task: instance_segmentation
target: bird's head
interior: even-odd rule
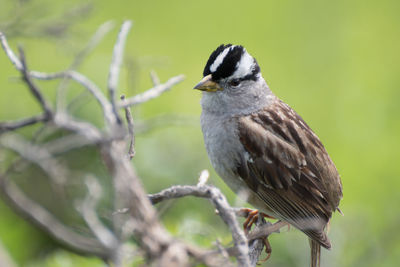
[[[243,46],[230,44],[226,45],[221,44],[216,50],[212,52],[207,62],[203,72],[203,79],[193,88],[203,91],[203,108],[208,107],[214,109],[228,109],[244,110],[250,107],[256,107],[258,102],[270,92],[260,72],[260,68],[255,58],[250,55]]]

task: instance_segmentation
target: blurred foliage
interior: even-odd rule
[[[134,26],[127,44],[125,67],[121,77],[120,92],[130,96],[151,87],[148,71],[155,69],[163,82],[172,75],[183,73],[187,76],[185,81],[161,97],[134,109],[135,119],[146,123],[146,119],[165,118],[161,128],[152,128],[137,137],[137,154],[134,161],[148,191],[154,192],[173,184],[194,184],[199,172],[205,168],[212,170],[204,148],[199,124],[200,94],[191,89],[201,77],[202,70],[210,52],[222,43],[242,44],[258,60],[265,78],[273,91],[301,114],[322,140],[341,173],[344,189],[344,198],[340,206],[346,216],[334,215],[330,232],[333,247],[331,251],[323,251],[323,266],[397,266],[400,261],[400,234],[397,230],[400,220],[399,204],[400,170],[400,104],[399,48],[400,44],[400,2],[396,0],[377,1],[367,0],[309,1],[204,1],[190,2],[181,0],[123,1],[98,1],[0,0],[0,30],[5,32],[12,47],[23,43],[30,68],[43,71],[55,71],[67,68],[100,24],[111,19],[119,24],[125,19],[134,19]],[[0,240],[18,264],[25,266],[103,266],[99,260],[78,256],[57,246],[39,230],[31,226],[0,202]],[[162,219],[169,230],[180,238],[208,247],[217,238],[227,245],[230,240],[229,233],[206,200],[188,198],[159,205]],[[18,74],[1,50],[0,55],[0,120],[10,120],[36,114],[40,109],[18,78]],[[306,266],[309,259],[308,242],[304,235],[293,229],[270,237],[273,253],[267,266]],[[105,88],[112,48],[117,32],[115,28],[87,58],[79,70]],[[101,115],[95,101],[91,100],[74,112],[83,118],[96,122],[101,121]],[[221,188],[232,204],[237,199],[213,171],[210,182]],[[38,82],[48,98],[54,100],[57,82]],[[71,83],[70,99],[83,91]],[[34,127],[21,131],[28,136]]]

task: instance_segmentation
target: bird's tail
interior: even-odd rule
[[[311,267],[320,267],[320,261],[321,251],[321,247],[319,243],[318,242],[311,239],[310,238],[311,256]]]

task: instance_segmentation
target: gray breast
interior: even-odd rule
[[[203,111],[201,118],[201,123],[206,149],[212,164],[215,170],[234,192],[238,192],[244,186],[244,182],[235,174],[237,166],[240,161],[240,157],[245,153],[243,146],[241,144],[237,134],[237,123],[235,119],[224,116],[216,116],[209,113],[207,114]]]
[[[230,117],[210,114],[203,110],[201,118],[201,123],[206,149],[212,164],[217,173],[232,190],[245,201],[248,202],[263,212],[272,216],[276,216],[255,193],[250,190],[241,177],[237,176],[236,169],[241,160],[241,157],[246,157],[247,152],[244,149],[239,139],[237,131],[237,119]]]

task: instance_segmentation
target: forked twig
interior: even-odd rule
[[[184,79],[183,74],[173,77],[161,84],[155,72],[151,72],[153,87],[138,95],[117,101],[116,97],[120,70],[123,59],[124,48],[128,33],[132,23],[126,20],[122,26],[113,50],[113,55],[109,69],[108,86],[109,100],[96,83],[74,69],[80,64],[82,59],[98,42],[110,28],[109,24],[102,25],[86,47],[75,59],[69,69],[60,72],[48,73],[28,70],[22,48],[19,59],[10,48],[4,35],[0,31],[0,42],[10,61],[22,75],[24,81],[43,110],[41,114],[17,121],[0,123],[0,133],[14,130],[40,122],[52,122],[44,125],[57,129],[67,130],[65,135],[50,141],[42,140],[36,144],[24,140],[16,135],[4,135],[0,137],[0,146],[15,152],[28,161],[38,166],[51,177],[62,177],[64,183],[68,175],[57,159],[65,152],[88,145],[96,145],[99,150],[113,182],[113,203],[115,210],[122,211],[114,214],[111,228],[103,223],[96,212],[96,207],[101,197],[101,186],[93,175],[87,175],[86,182],[88,193],[83,201],[78,206],[78,210],[93,236],[75,232],[38,203],[31,199],[12,181],[0,172],[0,191],[9,204],[43,229],[56,239],[81,252],[95,255],[110,261],[115,267],[123,264],[121,248],[127,238],[133,236],[149,264],[164,266],[189,266],[190,258],[210,266],[230,266],[228,255],[236,257],[238,266],[253,266],[260,255],[263,245],[258,243],[258,238],[263,234],[269,234],[282,226],[274,224],[274,228],[264,228],[259,225],[260,230],[251,232],[248,239],[238,223],[236,210],[231,207],[219,189],[213,186],[207,185],[208,171],[202,171],[197,185],[173,186],[155,194],[147,195],[134,168],[129,160],[135,153],[135,127],[130,107],[147,102],[159,96]],[[234,246],[226,249],[220,245],[218,250],[208,251],[175,239],[165,229],[157,217],[157,213],[152,205],[168,199],[193,196],[209,199],[231,232]],[[57,99],[57,108],[54,112],[33,79],[46,80],[63,79],[75,81],[84,87],[95,98],[102,109],[106,129],[102,130],[91,123],[71,117],[66,110],[58,106],[64,99]],[[127,127],[121,123],[118,113],[120,108],[125,109]],[[127,136],[129,139],[129,158],[125,156]],[[252,241],[249,248],[248,240]]]
[[[112,105],[113,112],[116,118],[119,123],[121,122],[118,113],[116,105],[116,91],[117,91],[119,75],[122,62],[125,44],[129,31],[132,25],[132,22],[128,20],[129,21],[125,21],[121,27],[116,43],[115,43],[113,52],[112,59],[109,70],[108,83],[108,87],[111,105]]]

